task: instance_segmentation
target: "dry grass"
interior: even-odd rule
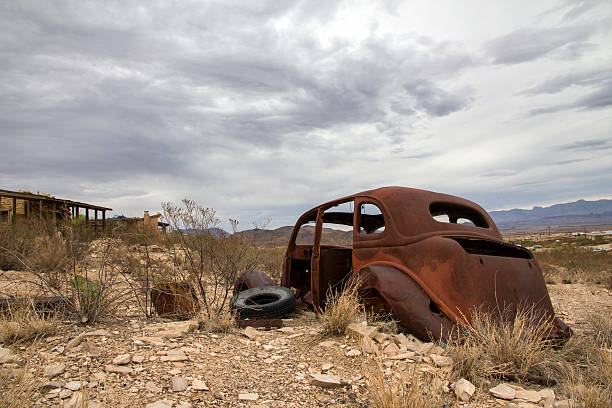
[[[589,327],[590,334],[592,335],[598,345],[605,348],[612,348],[612,320],[609,315],[604,312],[600,312],[592,311],[586,317],[586,321]]]
[[[347,285],[343,291],[338,290],[336,291],[331,290],[328,292],[325,309],[318,311],[322,323],[323,331],[322,336],[344,335],[348,326],[355,321],[358,316],[363,314],[363,307],[360,301],[356,285]]]
[[[533,313],[519,309],[515,318],[511,321],[500,320],[490,314],[479,312],[473,314],[471,322],[464,325],[459,336],[448,343],[448,351],[453,360],[453,369],[458,377],[463,377],[475,383],[481,383],[483,379],[505,375],[523,377],[529,375],[543,375],[546,371],[546,361],[548,354],[548,341],[543,339],[550,329],[550,324],[534,317]]]
[[[40,385],[33,374],[29,371],[27,367],[20,369],[10,369],[2,367],[0,370],[0,407],[5,408],[29,408],[33,406],[39,394],[38,390]]]
[[[612,253],[593,253],[591,249],[576,247],[564,247],[535,253],[536,257],[542,268],[547,283],[593,283],[605,285],[612,290]]]
[[[41,317],[40,313],[29,307],[21,307],[14,310],[8,310],[5,314],[0,317],[0,342],[6,345],[24,343],[34,341],[52,335],[57,331],[58,323],[56,317]]]
[[[218,314],[210,316],[210,315],[204,313],[200,314],[198,321],[200,329],[207,332],[216,333],[228,333],[232,332],[235,328],[235,316],[229,311],[225,311]]]
[[[424,384],[425,379],[420,380],[414,367],[409,375],[400,372],[396,372],[389,378],[385,378],[385,373],[379,361],[376,364],[367,368],[363,373],[370,402],[374,408],[427,408],[440,406],[436,402],[436,397],[432,393],[432,389],[431,384]]]

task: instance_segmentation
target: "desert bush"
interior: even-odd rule
[[[363,375],[365,381],[369,399],[373,407],[378,408],[427,408],[440,406],[436,403],[436,399],[431,386],[431,377],[428,377],[420,379],[414,367],[409,374],[403,373],[398,371],[393,373],[389,378],[385,378],[385,373],[380,363],[380,361],[373,365],[370,365],[364,370]]]
[[[529,309],[519,308],[513,319],[501,319],[493,314],[475,310],[470,321],[463,324],[458,335],[448,341],[447,350],[453,361],[453,370],[458,377],[463,377],[475,383],[481,383],[484,379],[492,377],[514,376],[519,378],[546,373],[546,364],[549,342],[545,339],[551,328],[551,322],[542,319],[537,316]]]
[[[273,279],[278,282],[281,280],[283,264],[286,252],[286,247],[282,246],[283,247],[272,247],[268,248],[262,247],[259,248],[260,254],[259,258],[260,260],[259,268]]]
[[[214,210],[202,207],[192,200],[184,199],[181,206],[176,206],[170,203],[162,203],[164,217],[170,225],[172,232],[169,236],[171,247],[178,247],[178,251],[173,253],[174,264],[178,271],[176,276],[190,283],[196,290],[202,306],[203,321],[208,322],[226,319],[230,294],[239,275],[245,271],[256,267],[259,263],[259,255],[256,247],[244,241],[242,234],[236,234],[238,221],[229,219],[233,233],[228,235],[219,232],[219,221]]]
[[[317,311],[321,320],[323,329],[322,336],[344,335],[349,324],[353,323],[359,315],[364,313],[363,306],[360,301],[356,284],[347,284],[343,290],[330,288],[327,293],[325,307],[321,310]]]
[[[34,341],[54,334],[57,330],[58,322],[56,316],[44,316],[41,311],[37,311],[32,307],[25,305],[13,307],[8,306],[0,318],[0,342],[6,345],[16,344]]]
[[[542,267],[543,273],[548,283],[594,283],[606,285],[612,289],[612,253],[593,253],[593,250],[577,247],[565,247],[535,253],[536,258]]]

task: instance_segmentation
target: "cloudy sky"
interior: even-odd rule
[[[113,2],[8,0],[0,3],[0,188],[38,191],[112,207],[115,214],[138,215],[144,210],[158,211],[161,201],[177,201],[186,196],[217,210],[221,217],[236,216],[244,227],[271,216],[271,227],[292,224],[303,211],[322,202],[362,190],[389,185],[410,186],[468,197],[490,210],[612,196],[612,2],[603,0],[505,1],[247,1]]]

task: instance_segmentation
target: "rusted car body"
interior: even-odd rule
[[[475,309],[494,312],[502,318],[512,319],[518,307],[531,308],[537,316],[553,321],[550,338],[568,338],[571,331],[560,319],[556,318],[539,265],[527,249],[505,243],[493,221],[483,208],[468,200],[449,195],[402,187],[387,187],[359,193],[320,205],[303,214],[295,224],[285,256],[281,285],[295,288],[298,299],[314,308],[323,307],[329,290],[340,289],[349,281],[356,282],[365,301],[375,310],[392,312],[405,327],[421,339],[445,339],[460,322],[469,321]],[[325,223],[341,224],[352,230],[353,246],[349,247],[321,243]],[[314,224],[314,238],[312,243],[296,243],[300,229],[307,224]],[[348,205],[349,211],[341,212],[334,209]]]

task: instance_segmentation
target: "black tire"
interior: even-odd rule
[[[244,319],[269,319],[282,318],[290,314],[294,311],[296,304],[296,299],[292,290],[282,286],[263,286],[245,290],[240,292],[231,299],[230,307],[236,311],[239,318]]]

